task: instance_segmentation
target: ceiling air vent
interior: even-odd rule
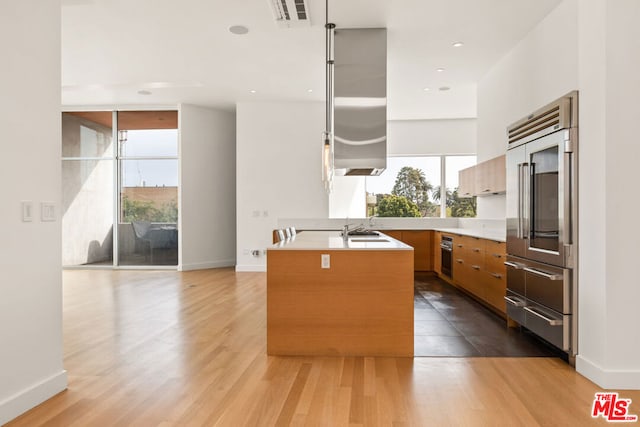
[[[306,0],[268,0],[274,15],[277,25],[281,28],[286,28],[308,26],[311,24]]]

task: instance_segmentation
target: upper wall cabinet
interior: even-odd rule
[[[461,197],[468,197],[504,193],[506,192],[506,154],[478,164],[469,168],[459,171],[459,184],[458,195]]]

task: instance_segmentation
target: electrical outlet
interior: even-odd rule
[[[324,269],[330,269],[330,255],[328,254],[321,254],[321,268]]]
[[[252,256],[257,257],[261,256],[260,255],[260,251],[255,249],[251,251]]]
[[[55,221],[56,219],[55,204],[54,202],[41,202],[41,221]]]
[[[243,249],[243,255],[249,255],[250,253],[249,249]]]

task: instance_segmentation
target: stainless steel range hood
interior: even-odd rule
[[[386,138],[387,128],[386,105],[386,82],[387,44],[386,29],[382,28],[372,29],[336,29],[334,49],[334,162],[336,175],[379,175],[386,167]]]

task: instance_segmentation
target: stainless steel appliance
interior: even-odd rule
[[[387,33],[385,28],[344,29],[335,29],[334,60],[334,93],[333,106],[334,128],[334,162],[336,175],[379,175],[386,167],[387,152],[386,148],[387,118],[386,78],[387,62]]]
[[[441,251],[441,273],[446,276],[450,278],[452,277],[452,261],[453,239],[448,236],[442,236],[440,245]]]
[[[576,320],[577,296],[577,108],[578,95],[576,91],[567,95],[546,106],[508,127],[509,145],[507,155],[507,262],[507,313],[509,317],[574,357],[577,351],[577,324]]]

